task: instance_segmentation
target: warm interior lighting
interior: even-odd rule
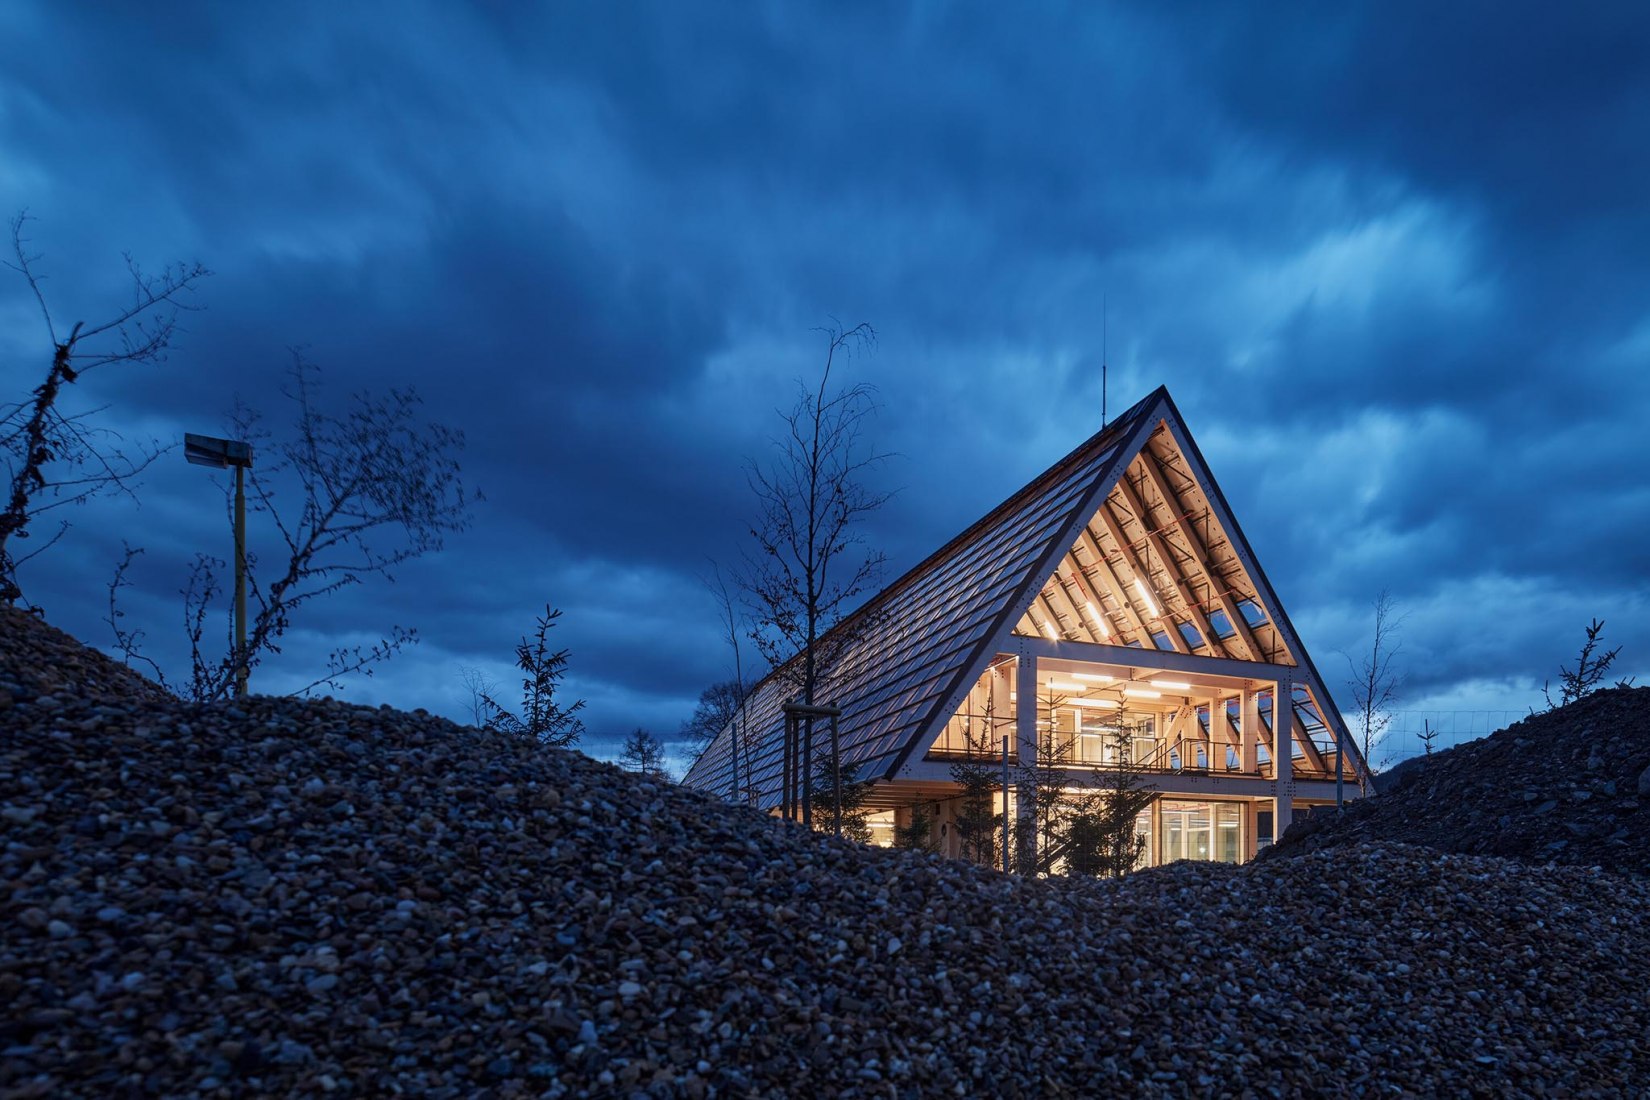
[[[1078,680],[1097,682],[1109,682],[1114,681],[1115,677],[1103,674],[1079,673],[1070,673],[1072,678]]]
[[[1051,679],[1047,685],[1050,689],[1072,691],[1085,691],[1089,689],[1082,684],[1056,681]]]
[[[1156,699],[1161,698],[1161,692],[1141,689],[1125,689],[1124,694],[1130,697]]]
[[[1089,614],[1091,619],[1098,628],[1102,639],[1108,639],[1112,636],[1108,622],[1100,613],[1092,601],[1085,601],[1085,607]]]
[[[1051,622],[1046,622],[1042,624],[1042,629],[1046,636],[1051,640],[1058,641],[1059,639],[1055,628]]]
[[[1189,682],[1157,680],[1155,679],[1151,681],[1152,687],[1185,690],[1189,690],[1192,686]]]
[[[1161,613],[1153,597],[1150,593],[1142,578],[1137,577],[1135,581],[1135,587],[1145,603],[1152,617],[1160,617]]]
[[[1080,698],[1069,700],[1065,705],[1073,707],[1084,707],[1102,709],[1117,709],[1122,705],[1117,701],[1102,699],[1084,699]]]

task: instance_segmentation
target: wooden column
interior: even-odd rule
[[[1258,773],[1258,746],[1260,738],[1260,726],[1257,693],[1248,687],[1241,692],[1240,701],[1241,771],[1247,774]]]
[[[1029,837],[1034,823],[1036,751],[1037,747],[1039,707],[1037,660],[1035,656],[1022,652],[1017,671],[1016,750],[1020,773],[1018,778],[1016,815],[1018,835],[1022,838]],[[1030,847],[1023,840],[1015,845],[1021,850],[1014,853],[1015,859],[1011,864],[1012,869],[1019,870],[1019,855]]]
[[[1271,749],[1274,765],[1274,837],[1280,839],[1291,822],[1293,785],[1292,770],[1293,682],[1285,675],[1276,682],[1273,712]]]

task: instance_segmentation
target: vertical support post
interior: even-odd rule
[[[1245,801],[1242,806],[1243,863],[1254,860],[1258,850],[1258,830],[1257,803],[1253,801]]]
[[[235,694],[238,699],[248,695],[249,659],[246,637],[247,610],[246,603],[246,556],[244,466],[235,465],[235,497],[234,512],[235,564],[234,591],[237,665]]]
[[[1022,866],[1022,875],[1028,870],[1035,872],[1036,839],[1033,829],[1035,823],[1036,785],[1038,698],[1038,662],[1034,655],[1022,652],[1017,670],[1016,748],[1021,774],[1017,813],[1022,865],[1027,862],[1024,854],[1030,854],[1031,867]],[[1008,780],[1005,773],[1005,791]]]
[[[1272,726],[1272,750],[1274,770],[1274,840],[1280,839],[1291,822],[1293,781],[1292,774],[1293,682],[1285,675],[1276,682]]]
[[[1162,798],[1153,801],[1150,809],[1151,839],[1149,861],[1149,866],[1160,866],[1164,863],[1163,822]]]
[[[1336,754],[1336,804],[1337,814],[1344,812],[1344,783],[1345,761],[1342,727],[1343,723],[1337,721],[1334,726]],[[1330,716],[1328,709],[1320,701],[1318,705],[1320,716],[1327,720]]]
[[[784,723],[781,795],[781,818],[786,821],[792,820],[793,803],[792,798],[793,756],[793,740],[795,733],[795,718],[787,713]]]
[[[738,805],[739,800],[739,738],[736,713],[735,718],[729,729],[730,739],[730,804]]]
[[[838,717],[833,714],[830,718],[830,739],[833,768],[833,793],[834,833],[839,840],[842,834],[842,802],[840,754]]]
[[[1002,771],[1003,831],[1002,870],[1006,875],[1010,870],[1010,836],[1009,813],[1009,738],[1005,735],[1002,739]]]
[[[1258,695],[1250,686],[1246,686],[1240,694],[1240,714],[1241,770],[1247,774],[1253,774],[1259,771],[1258,756],[1258,746],[1260,739],[1260,731]]]
[[[800,771],[800,786],[802,791],[801,814],[803,826],[808,829],[812,829],[812,790],[814,754],[813,749],[813,739],[814,719],[812,715],[804,717]]]

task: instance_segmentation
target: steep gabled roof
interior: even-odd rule
[[[1345,728],[1165,388],[1159,388],[879,594],[837,628],[848,640],[820,698],[841,708],[842,759],[859,766],[859,778],[889,778],[914,753],[924,752],[966,691],[1013,632],[1304,667],[1309,701],[1300,715],[1307,726]],[[782,763],[782,704],[796,694],[794,678],[782,667],[758,684],[744,705],[750,760],[741,760],[742,785],[754,781],[764,807],[778,804]],[[727,792],[732,780],[731,725],[701,755],[683,781],[696,787]]]
[[[856,634],[830,677],[829,701],[843,710],[840,730],[844,763],[859,763],[861,779],[886,775],[914,737],[944,718],[938,711],[984,655],[985,646],[1009,621],[1017,596],[1034,580],[1036,569],[1070,527],[1079,508],[1153,410],[1160,407],[1167,392],[1160,388],[881,592],[835,629]],[[783,667],[770,674],[750,693],[745,717],[756,749],[739,769],[752,775],[766,805],[777,802],[781,771],[783,703],[795,694],[794,681]],[[712,790],[728,790],[731,782],[731,725],[704,751],[685,777],[686,784]]]

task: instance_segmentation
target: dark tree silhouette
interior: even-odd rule
[[[868,446],[864,438],[865,423],[877,408],[870,385],[833,386],[832,374],[838,360],[872,344],[875,331],[865,323],[849,329],[827,328],[825,364],[817,388],[799,383],[799,396],[790,411],[780,413],[784,431],[767,463],[752,463],[749,481],[758,501],[758,518],[750,532],[757,548],[739,579],[756,619],[750,637],[773,668],[795,660],[786,673],[804,704],[814,705],[839,656],[860,631],[836,629],[878,579],[885,556],[865,549],[858,526],[890,498],[866,485],[867,474],[888,457]],[[812,777],[812,719],[807,719],[801,746],[786,745],[787,776]]]
[[[128,254],[126,261],[132,284],[132,300],[101,322],[75,322],[66,333],[58,329],[44,293],[39,254],[31,254],[24,231],[29,218],[21,213],[11,221],[13,260],[5,265],[22,276],[39,308],[53,352],[43,379],[26,398],[0,406],[0,458],[7,476],[0,520],[0,603],[14,603],[24,599],[16,570],[58,541],[70,524],[65,521],[33,549],[18,556],[14,543],[37,536],[30,526],[40,516],[108,492],[132,494],[134,479],[165,450],[156,441],[127,451],[116,433],[93,422],[101,408],[65,414],[61,408],[64,390],[100,368],[162,361],[176,334],[178,311],[195,308],[187,299],[197,283],[211,274],[199,264],[172,264],[156,274],[146,274]]]
[[[583,735],[583,724],[576,714],[585,707],[582,699],[564,707],[555,699],[570,660],[568,650],[551,651],[546,637],[562,613],[547,606],[545,614],[538,619],[534,636],[522,638],[516,649],[518,667],[522,672],[522,703],[516,712],[505,708],[492,696],[482,695],[489,728],[530,738],[540,744],[556,747],[572,746]]]
[[[280,542],[267,575],[259,555],[248,553],[248,593],[254,605],[243,653],[229,631],[222,656],[209,655],[205,634],[208,607],[220,593],[216,575],[223,562],[201,554],[192,569],[185,600],[191,655],[190,698],[215,699],[233,694],[238,667],[255,668],[265,655],[278,653],[295,616],[311,603],[373,578],[393,582],[395,567],[443,546],[445,535],[468,527],[470,508],[479,495],[463,483],[458,457],[465,443],[461,431],[420,419],[422,402],[415,391],[391,389],[381,396],[359,392],[341,415],[321,408],[318,369],[295,352],[290,385],[283,392],[295,407],[291,436],[273,444],[260,416],[239,403],[228,418],[230,437],[256,443],[257,462],[246,471],[249,524],[274,531]],[[370,675],[374,666],[416,641],[416,631],[397,626],[376,644],[340,648],[328,656],[324,670],[299,693],[324,685],[336,689],[342,676],[357,672]]]
[[[620,759],[622,765],[645,776],[657,778],[665,776],[665,746],[659,738],[643,728],[637,728],[628,735],[622,749]]]
[[[1358,724],[1355,735],[1364,766],[1358,773],[1361,793],[1367,795],[1375,765],[1373,751],[1393,720],[1393,705],[1398,698],[1402,682],[1395,662],[1401,648],[1397,635],[1405,617],[1396,613],[1394,600],[1388,591],[1383,590],[1373,603],[1373,632],[1369,649],[1356,664],[1345,654],[1350,672],[1348,683],[1353,695]],[[1274,715],[1285,715],[1293,700],[1274,701]]]
[[[1594,618],[1586,629],[1586,639],[1578,655],[1574,669],[1560,665],[1560,697],[1555,703],[1550,693],[1550,680],[1544,683],[1544,694],[1549,710],[1564,706],[1590,695],[1604,680],[1620,652],[1619,646],[1595,656],[1604,624],[1603,620]],[[1621,686],[1627,686],[1631,681],[1623,681]]]

